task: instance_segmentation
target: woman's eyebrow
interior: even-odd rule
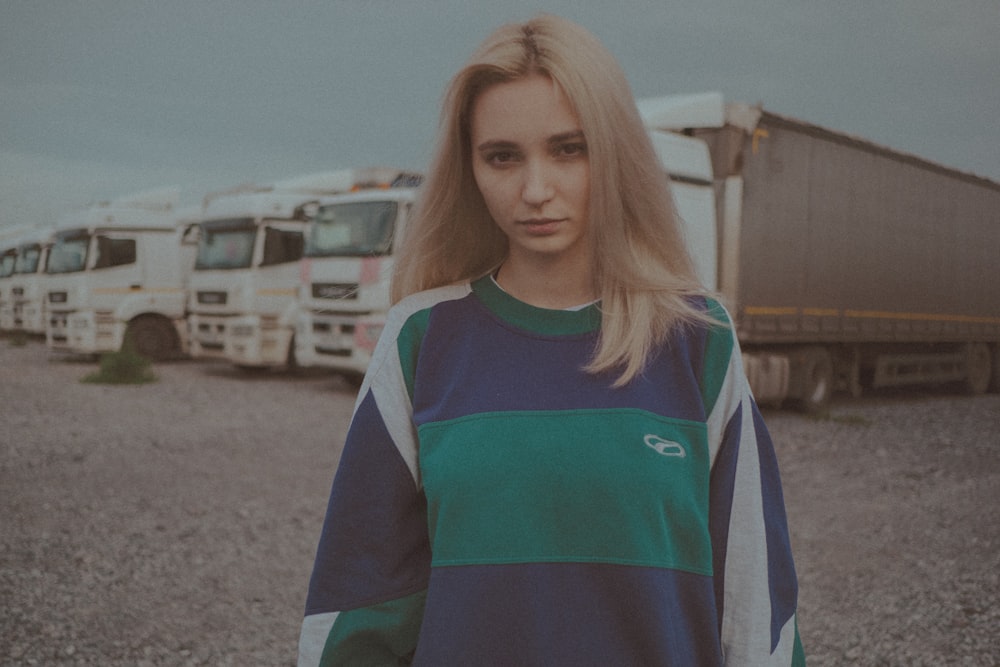
[[[491,139],[482,142],[476,146],[476,151],[498,150],[496,149],[508,150],[517,149],[520,145],[514,141],[499,139]],[[582,130],[573,130],[559,133],[546,138],[546,144],[553,145],[564,143],[570,141],[578,141],[585,140],[585,136]]]
[[[585,140],[585,136],[583,130],[574,130],[571,131],[554,135],[548,139],[548,144],[557,144],[569,141]]]
[[[508,150],[515,149],[519,146],[515,142],[506,140],[501,140],[488,140],[481,143],[476,147],[478,151],[496,150],[499,149]]]

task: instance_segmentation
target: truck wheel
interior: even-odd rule
[[[286,370],[291,373],[297,373],[300,369],[295,352],[295,339],[293,334],[292,340],[290,340],[286,356],[286,363],[285,361]]]
[[[830,353],[826,348],[818,346],[801,349],[801,393],[795,400],[798,409],[808,414],[823,414],[828,409],[833,391],[834,376],[833,365]]]
[[[963,385],[966,394],[977,395],[985,393],[990,387],[993,376],[990,347],[983,343],[969,343],[965,345],[964,352],[966,375]]]
[[[176,334],[171,324],[168,320],[152,317],[141,317],[130,321],[126,331],[126,344],[131,344],[132,348],[137,354],[155,361],[167,360],[178,353],[179,345]]]

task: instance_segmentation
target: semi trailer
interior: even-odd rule
[[[716,203],[715,287],[732,315],[752,388],[760,403],[792,403],[808,411],[824,410],[835,388],[857,395],[866,387],[885,387],[929,383],[956,383],[972,394],[1000,388],[1000,183],[752,105],[724,102],[721,94],[644,99],[639,106],[647,126],[700,139],[710,148]]]

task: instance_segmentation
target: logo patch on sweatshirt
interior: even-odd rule
[[[685,458],[686,456],[686,451],[683,445],[677,442],[665,439],[653,434],[647,434],[644,438],[644,444],[663,456]]]

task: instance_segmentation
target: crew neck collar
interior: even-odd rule
[[[540,308],[519,300],[507,293],[495,283],[491,275],[488,274],[472,282],[472,291],[488,309],[501,319],[517,327],[536,333],[546,335],[577,335],[595,331],[599,328],[601,316],[598,303],[589,304],[580,309],[567,310]]]

